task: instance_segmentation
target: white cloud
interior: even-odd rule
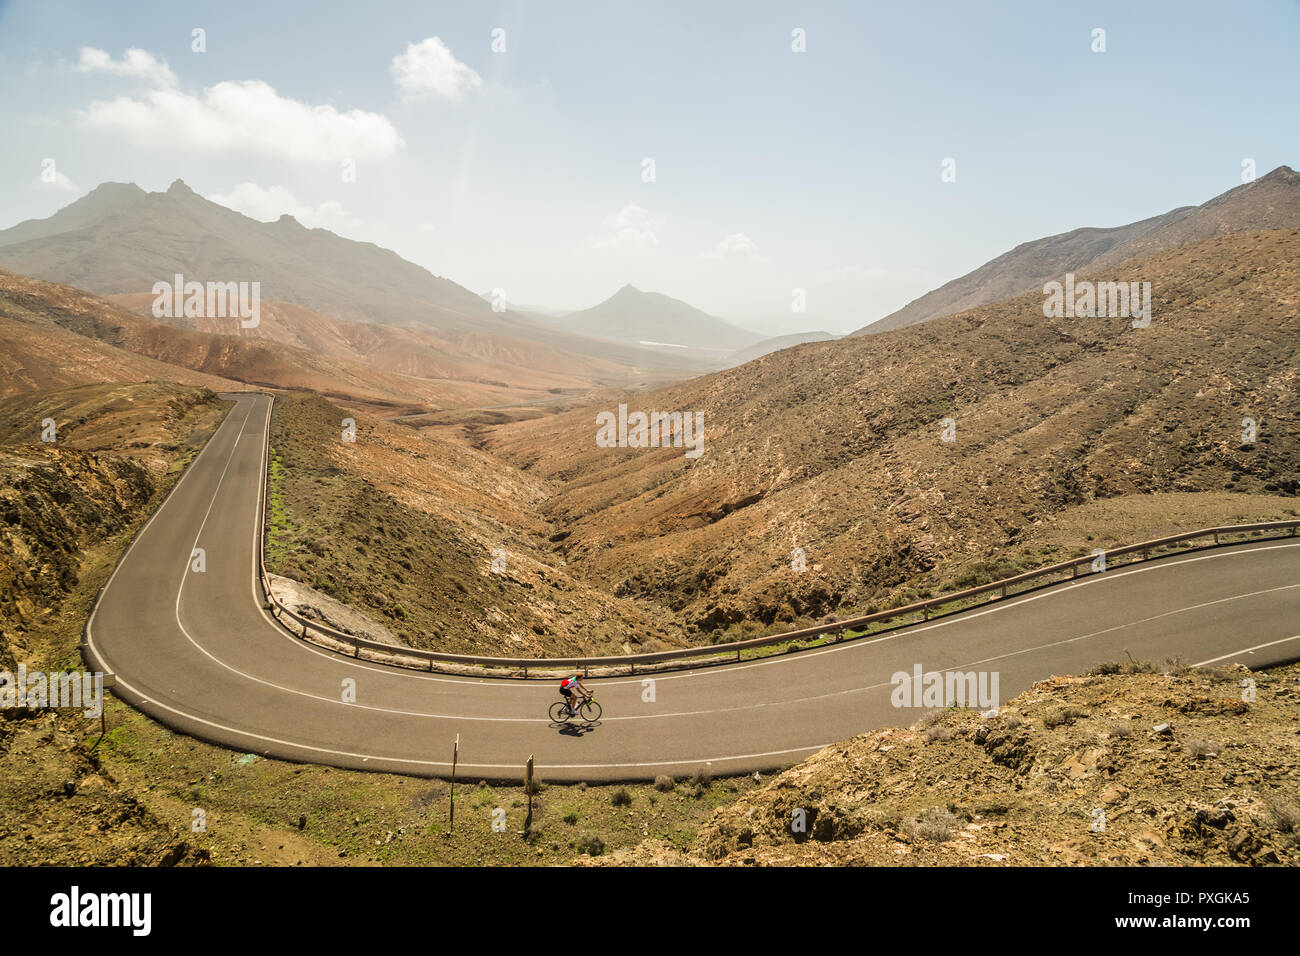
[[[85,73],[100,72],[112,75],[141,79],[156,87],[163,88],[174,88],[177,84],[177,78],[165,63],[146,51],[138,48],[128,48],[122,60],[116,61],[105,51],[90,47],[81,47],[78,62],[74,67],[76,71]]]
[[[345,158],[358,159],[381,158],[392,154],[405,143],[396,129],[384,115],[359,110],[341,111],[330,105],[311,105],[279,95],[270,85],[261,81],[225,81],[208,88],[197,96],[173,89],[150,91],[142,100],[123,96],[111,101],[95,101],[76,114],[80,126],[123,134],[139,145],[155,148],[171,145],[212,152],[239,151],[264,154],[294,162],[336,164]]]
[[[51,167],[49,172],[43,171],[31,185],[36,188],[46,190],[54,190],[69,193],[81,192],[81,188],[74,183],[67,175]]]
[[[303,225],[309,228],[325,228],[336,232],[360,225],[359,221],[348,215],[340,203],[330,199],[313,207],[299,202],[287,188],[280,186],[264,187],[252,182],[242,182],[235,186],[229,194],[209,194],[208,199],[255,219],[263,221],[273,221],[285,214],[291,215]]]
[[[656,231],[664,222],[663,218],[655,216],[647,210],[634,203],[629,203],[616,213],[605,218],[603,222],[605,232],[604,236],[588,240],[596,248],[606,248],[625,245],[640,246],[658,246],[658,240]]]
[[[390,72],[404,100],[410,102],[435,96],[454,101],[460,101],[466,92],[481,89],[482,79],[473,69],[457,60],[445,44],[437,37],[429,37],[417,44],[409,44],[405,53],[394,57],[390,66]]]
[[[432,234],[437,232],[437,227],[434,225],[426,222],[422,222],[418,224],[417,228],[419,232],[427,234]]]
[[[727,236],[711,250],[702,253],[703,257],[709,259],[726,259],[743,258],[758,262],[768,261],[759,253],[757,245],[743,233],[738,233]]]

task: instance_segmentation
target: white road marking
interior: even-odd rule
[[[860,638],[815,651],[804,652],[798,655],[735,665],[726,665],[670,675],[654,675],[656,680],[670,680],[712,675],[719,672],[732,673],[752,667],[798,662],[829,653],[836,653],[917,634],[932,629],[971,619],[1070,591],[1076,588],[1143,572],[1206,560],[1277,549],[1300,547],[1300,543],[1258,547],[1245,546],[1231,550],[1133,568],[1116,569],[1117,573],[1092,575],[1081,581],[1062,586],[1053,586],[1040,593],[1000,602],[982,610],[958,614],[943,620],[922,625],[909,626],[876,638]],[[472,717],[463,715],[445,715],[345,703],[340,699],[319,696],[262,679],[225,663],[201,646],[185,628],[180,618],[181,597],[188,574],[183,572],[175,604],[176,620],[184,636],[202,653],[221,667],[244,678],[287,693],[345,707],[359,708],[400,716],[435,719],[512,723],[551,723],[547,718]],[[151,698],[119,675],[118,682],[148,703],[191,721],[247,738],[333,756],[425,767],[450,767],[450,762],[391,757],[330,749],[259,734],[210,721]],[[256,596],[257,570],[255,566],[253,597],[264,619],[279,633],[294,644],[341,664],[361,667],[405,680],[414,678],[462,685],[519,686],[518,682],[505,680],[491,682],[467,677],[440,677],[397,671],[392,668],[357,661],[310,647],[275,624],[266,614]],[[586,764],[545,764],[546,769],[559,770],[637,768],[740,760],[815,752],[830,744],[818,744],[769,752],[702,758],[681,758],[668,761]],[[1148,618],[1113,626],[1099,631],[1029,648],[1020,649],[956,667],[966,667],[1075,642],[1179,613],[1300,586],[1288,585],[1176,609]],[[607,718],[604,722],[631,720],[647,720],[706,715],[807,702],[891,686],[883,683],[800,699],[758,703],[741,707],[679,713]],[[240,426],[195,539],[197,545],[220,492],[243,430],[251,414],[251,406]],[[133,541],[104,587],[105,593],[132,549],[168,502],[164,501]],[[260,457],[263,470],[259,488],[258,516],[264,505],[266,443],[263,439]],[[1203,663],[1211,663],[1244,653],[1298,639],[1298,635],[1229,654]],[[480,769],[514,769],[514,764],[477,764],[461,763],[462,767]],[[198,462],[197,457],[168,495],[168,501]],[[602,686],[621,684],[641,684],[641,678],[621,681],[602,681]],[[98,605],[97,601],[87,628],[88,643],[93,644],[91,628]],[[270,405],[268,401],[266,427],[270,426]],[[215,431],[204,452],[214,443]],[[261,534],[258,526],[254,535]],[[230,421],[229,415],[221,425]]]
[[[1263,644],[1256,645],[1198,663],[1192,666],[1199,667],[1214,663],[1246,653],[1252,653],[1257,650],[1278,645],[1292,641],[1300,640],[1300,635],[1296,635]]]

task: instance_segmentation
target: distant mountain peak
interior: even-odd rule
[[[1161,215],[1116,227],[1081,229],[1028,241],[910,302],[906,306],[853,333],[857,335],[888,331],[1020,295],[1066,273],[1112,268],[1122,262],[1175,248],[1217,235],[1271,229],[1293,229],[1300,225],[1300,174],[1283,164],[1261,177],[1237,185],[1199,205],[1179,207]]]
[[[146,192],[134,183],[127,183],[106,181],[89,191],[86,198],[91,196],[136,195],[141,196]]]
[[[581,334],[631,344],[651,343],[701,349],[725,353],[754,343],[762,337],[716,318],[689,304],[661,293],[642,290],[627,282],[617,292],[595,306],[566,316],[566,328]]]
[[[128,294],[150,289],[158,277],[176,273],[257,278],[265,300],[279,299],[343,320],[408,325],[422,323],[434,328],[513,334],[517,328],[544,340],[553,334],[493,314],[478,296],[375,244],[354,242],[324,229],[307,229],[290,215],[266,224],[199,195],[183,179],[175,178],[166,189],[146,192],[135,185],[107,183],[44,220],[30,220],[0,232],[0,265],[46,280],[75,281],[79,287],[98,294]]]

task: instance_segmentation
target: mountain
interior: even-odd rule
[[[1300,228],[1223,235],[1109,267],[1095,278],[1152,282],[1152,323],[1142,329],[1121,318],[1044,318],[1042,289],[893,332],[788,348],[740,366],[625,400],[631,411],[677,411],[703,414],[703,454],[688,459],[683,448],[599,447],[595,413],[618,409],[614,402],[498,427],[487,435],[486,448],[555,487],[543,513],[567,534],[561,545],[570,572],[604,583],[614,594],[654,602],[705,634],[871,609],[885,602],[1087,553],[1118,538],[1130,541],[1233,519],[1238,509],[1297,510],[1300,446],[1295,369],[1300,361]],[[1241,441],[1244,417],[1263,424],[1255,443]],[[807,571],[791,570],[795,548],[805,549]],[[952,443],[940,439],[947,418],[955,422]]]
[[[547,393],[581,391],[589,387],[593,378],[619,381],[625,371],[615,362],[581,357],[531,341],[514,338],[346,321],[323,315],[293,303],[270,300],[261,302],[262,321],[254,328],[245,329],[229,318],[164,318],[159,321],[181,328],[291,346],[325,358],[371,365],[375,370],[422,378],[483,384],[518,390],[519,396],[544,397]],[[143,317],[151,318],[152,294],[140,293],[106,297]]]
[[[761,337],[716,318],[686,303],[659,293],[645,292],[627,284],[606,300],[591,308],[571,313],[551,323],[577,334],[629,344],[686,350],[721,355],[757,342]]]
[[[83,300],[92,298],[76,290],[0,271],[0,399],[24,393],[37,392],[91,384],[165,382],[204,386],[215,391],[237,390],[243,387],[236,381],[201,371],[178,367],[145,354],[121,348],[111,340],[114,334],[86,335],[73,328]]]
[[[678,357],[571,335],[514,312],[496,312],[481,297],[374,244],[345,239],[325,229],[307,229],[287,215],[272,223],[258,221],[203,198],[177,179],[166,192],[149,193],[132,184],[105,183],[45,220],[24,222],[0,232],[0,266],[17,273],[81,288],[99,295],[141,294],[178,273],[198,281],[258,281],[262,300],[284,301],[335,319],[425,330],[446,335],[442,348],[466,350],[459,357],[477,359],[514,352],[524,355],[524,370],[532,367],[528,342],[565,353],[572,373],[598,385],[627,385],[645,370],[678,371],[678,377],[698,371],[698,366]],[[592,365],[592,360],[624,366],[611,375]]]
[[[44,220],[27,220],[7,230],[0,230],[0,245],[11,245],[84,229],[147,196],[146,192],[133,183],[106,182]]]
[[[141,292],[179,272],[200,280],[259,281],[263,298],[290,301],[349,320],[373,320],[403,324],[421,320],[445,327],[473,328],[472,319],[492,318],[491,309],[478,296],[375,245],[346,240],[324,229],[307,229],[287,215],[272,223],[259,222],[197,195],[179,179],[164,193],[147,193],[133,185],[106,183],[41,223],[27,221],[0,233],[0,265],[15,272],[73,285],[98,294]],[[424,305],[411,315],[412,299]]]
[[[779,350],[810,342],[830,341],[839,337],[822,331],[813,331],[788,334],[764,339],[750,346],[732,352],[726,359],[726,365],[730,367],[743,364]]]
[[[860,335],[889,331],[1004,299],[1037,288],[1067,272],[1097,271],[1135,257],[1160,252],[1217,235],[1253,230],[1300,227],[1300,175],[1283,165],[1259,179],[1230,190],[1200,206],[1179,207],[1164,214],[1127,225],[1110,228],[1083,228],[1021,244],[977,269],[918,298],[897,311],[851,334]]]
[[[256,337],[177,327],[148,319],[80,290],[0,270],[0,368],[5,372],[0,396],[86,383],[160,381],[204,385],[215,390],[235,390],[247,385],[311,391],[376,414],[411,414],[434,408],[493,405],[534,400],[547,394],[545,389],[487,381],[471,381],[406,374],[396,367],[387,369],[341,347],[308,349],[288,338]],[[273,321],[279,314],[290,315],[300,307],[265,302],[263,325],[283,336],[291,322]],[[333,321],[347,330],[381,329]],[[407,342],[407,351],[418,360],[417,343]],[[540,381],[567,382],[553,374]],[[302,316],[293,316],[301,327]]]

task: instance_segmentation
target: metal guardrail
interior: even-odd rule
[[[259,576],[266,604],[278,623],[296,636],[356,659],[437,673],[439,664],[521,671],[524,678],[532,671],[582,668],[585,675],[591,668],[626,667],[633,676],[638,668],[680,662],[679,667],[732,663],[741,660],[744,651],[844,633],[882,622],[919,614],[918,622],[928,620],[933,609],[998,592],[992,601],[1004,599],[1015,585],[1069,572],[1071,578],[1079,577],[1079,567],[1092,565],[1097,555],[1089,554],[985,584],[887,610],[767,636],[726,643],[632,655],[550,658],[508,658],[444,653],[369,640],[305,618],[283,606],[272,593],[265,563],[267,500],[269,496],[270,432],[269,415],[265,446],[266,467],[263,471],[264,491],[261,497],[261,546],[259,550]],[[1150,560],[1153,551],[1186,542],[1209,537],[1219,546],[1221,537],[1269,531],[1296,534],[1300,519],[1207,528],[1163,537],[1104,551],[1105,559],[1141,553],[1139,561]]]

